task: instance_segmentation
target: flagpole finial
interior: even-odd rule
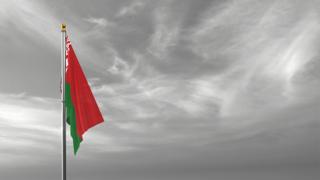
[[[61,26],[61,32],[66,32],[66,24],[62,23]]]

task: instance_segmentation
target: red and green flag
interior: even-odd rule
[[[66,39],[66,64],[65,87],[65,103],[67,123],[70,125],[70,130],[73,141],[74,154],[76,154],[83,139],[83,135],[87,130],[96,125],[104,121],[101,113],[99,109],[89,85],[87,81],[84,73],[79,63],[70,41],[68,37]]]

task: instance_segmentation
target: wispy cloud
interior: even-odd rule
[[[2,145],[0,149],[1,153],[7,153],[7,162],[0,161],[2,163],[6,163],[6,165],[13,164],[17,165],[16,163],[21,157],[27,161],[32,161],[36,163],[39,159],[34,159],[34,156],[38,153],[44,152],[52,154],[54,153],[53,149],[58,141],[60,120],[59,105],[59,100],[48,98],[30,97],[23,95],[19,95],[1,94],[0,97],[1,101],[0,106],[1,111],[0,116],[1,121],[0,126],[2,130],[0,134],[0,141]],[[12,151],[13,149],[17,149],[16,151]]]
[[[193,36],[190,37],[194,43],[194,51],[208,61],[213,59],[217,61],[227,57],[227,65],[220,75],[206,75],[209,77],[204,81],[211,79],[212,89],[219,89],[222,94],[217,95],[222,101],[222,114],[232,114],[238,111],[240,112],[258,108],[288,104],[294,98],[291,93],[295,91],[294,78],[304,67],[317,54],[312,48],[317,41],[316,37],[319,33],[319,27],[313,12],[302,12],[297,15],[299,19],[289,24],[281,20],[284,18],[291,18],[291,8],[297,8],[291,5],[284,10],[280,3],[275,2],[265,3],[254,3],[250,5],[256,7],[247,11],[246,6],[253,1],[248,2],[226,3],[225,7],[219,11],[215,15],[209,14],[213,11],[206,12],[207,16],[194,31]],[[273,16],[279,12],[278,16]],[[288,12],[279,13],[283,11]],[[218,81],[222,82],[217,84]]]
[[[118,17],[130,16],[135,14],[140,10],[143,8],[144,8],[145,4],[143,1],[135,1],[130,4],[126,6],[122,7],[116,15]]]
[[[169,10],[164,7],[156,10],[154,14],[154,32],[151,36],[150,41],[150,45],[147,49],[150,53],[157,57],[162,59],[167,55],[167,51],[172,47],[175,46],[179,36],[179,24],[171,23],[170,15],[169,17],[167,11]]]
[[[115,24],[111,22],[104,18],[98,18],[91,17],[84,19],[84,20],[95,25],[99,27],[103,27],[112,26]]]
[[[50,44],[54,46],[57,44],[55,39],[59,39],[59,23],[58,19],[51,14],[46,11],[46,7],[34,1],[25,1],[21,0],[13,1],[9,1],[1,0],[0,3],[2,4],[0,10],[1,13],[0,16],[3,20],[1,21],[0,25],[5,26],[4,27],[10,24],[14,24],[16,26],[20,27],[19,30],[27,35],[34,37],[35,35],[39,38],[40,37],[50,42]]]
[[[1,161],[0,164],[4,164],[8,166],[17,166],[17,160],[21,166],[25,166],[26,164],[20,161],[23,159],[27,162],[34,162],[27,165],[35,165],[43,163],[41,159],[37,157],[41,154],[50,154],[50,157],[57,155],[61,137],[61,105],[58,99],[28,96],[23,94],[0,94],[0,111],[0,126],[2,130],[0,134],[0,141],[2,145],[0,148],[0,152],[7,155],[5,161]],[[117,142],[115,137],[106,137],[105,133],[99,133],[99,129],[94,132],[86,133],[84,139],[89,142],[94,147],[100,146],[102,148],[90,148],[83,145],[82,149],[107,152],[119,152],[135,150],[134,148],[128,144]],[[69,130],[67,135],[68,149],[71,149],[72,145]]]
[[[317,153],[318,119],[320,78],[319,69],[319,27],[318,12],[313,0],[291,2],[287,1],[213,1],[209,3],[204,1],[163,1],[159,2],[143,1],[124,2],[116,1],[108,1],[90,4],[95,8],[82,9],[87,5],[84,1],[72,7],[67,4],[62,9],[61,4],[50,1],[56,8],[50,8],[36,1],[18,1],[10,2],[0,0],[3,4],[0,8],[0,32],[6,43],[7,37],[3,32],[10,33],[6,25],[14,25],[16,31],[28,36],[27,45],[38,42],[40,38],[59,48],[58,24],[59,18],[68,20],[69,34],[82,66],[90,82],[93,92],[102,111],[106,122],[86,135],[79,159],[71,159],[72,163],[93,159],[98,162],[101,172],[116,164],[132,164],[153,169],[159,169],[153,162],[175,170],[192,163],[191,168],[208,169],[226,167],[236,168],[251,167],[258,165],[293,165],[314,164]],[[59,145],[60,105],[55,99],[40,97],[30,97],[27,92],[16,95],[0,94],[0,127],[4,127],[0,133],[1,151],[9,157],[4,161],[14,165],[21,158],[27,161],[36,156],[34,150],[41,150],[45,154],[56,154]],[[33,72],[36,63],[26,52],[23,57],[17,55],[17,59],[27,59],[33,66],[23,73]],[[54,74],[42,76],[49,83],[54,79],[58,85],[58,68]],[[19,76],[9,85],[26,81]],[[25,154],[15,151],[16,147],[24,149]],[[62,11],[68,10],[68,15],[64,17]],[[17,67],[14,61],[5,61]],[[6,47],[7,43],[0,44],[1,47]],[[109,164],[104,162],[106,156]],[[53,16],[60,13],[61,17]]]

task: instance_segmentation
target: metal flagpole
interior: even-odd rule
[[[62,108],[61,106],[62,112],[62,180],[66,180],[66,128],[65,109],[65,79],[66,53],[66,26],[65,24],[61,24],[61,79],[61,96]]]

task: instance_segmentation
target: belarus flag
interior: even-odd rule
[[[81,142],[83,138],[83,134],[90,128],[104,121],[88,83],[70,42],[69,38],[67,36],[66,41],[66,57],[65,94],[65,102],[67,122],[70,126],[71,131],[71,135],[73,139],[74,153],[76,154]]]

